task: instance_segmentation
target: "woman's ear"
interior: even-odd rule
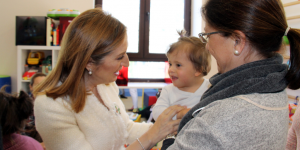
[[[92,69],[93,63],[94,62],[92,58],[90,58],[85,68],[88,70]]]
[[[239,54],[241,54],[246,44],[246,37],[244,33],[238,30],[235,30],[234,32],[235,34],[233,38],[234,38],[234,50],[238,51]]]

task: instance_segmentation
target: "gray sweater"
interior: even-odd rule
[[[258,149],[262,150],[266,149],[277,150],[281,150],[285,148],[288,129],[288,109],[278,110],[269,110],[263,109],[240,98],[236,97],[232,97],[212,102],[197,114],[193,114],[194,118],[189,121],[181,130],[177,136],[174,144],[169,147],[168,150],[217,150],[228,149],[233,150],[244,149],[248,150]],[[268,107],[276,108],[288,106],[286,90],[278,93],[273,93],[259,94],[257,93],[245,95],[240,95],[260,105]]]

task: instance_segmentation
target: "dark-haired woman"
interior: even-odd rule
[[[237,149],[265,149],[280,150],[285,149],[288,127],[288,98],[285,90],[287,86],[292,89],[298,89],[300,86],[300,33],[298,29],[290,28],[287,23],[284,11],[283,6],[280,0],[208,0],[202,9],[202,14],[206,22],[204,32],[199,34],[202,42],[206,43],[206,48],[213,56],[216,59],[218,67],[218,73],[210,79],[211,86],[203,95],[200,102],[194,107],[182,118],[175,141],[167,150],[189,150],[228,149],[232,150]],[[283,35],[288,37],[290,44],[290,51],[291,65],[289,69],[287,65],[282,64],[283,60],[282,56],[277,53],[282,47]]]
[[[0,113],[1,123],[3,138],[3,146],[4,150],[43,150],[43,148],[39,142],[34,139],[30,137],[19,134],[19,132],[23,131],[23,129],[25,125],[26,119],[32,114],[33,108],[33,102],[31,98],[25,92],[21,91],[19,96],[17,97],[14,96],[7,93],[2,89],[0,92]]]

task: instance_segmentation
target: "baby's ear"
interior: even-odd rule
[[[199,71],[196,71],[195,74],[196,78],[197,77],[201,75],[203,74]]]

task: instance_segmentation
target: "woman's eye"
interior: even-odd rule
[[[122,55],[122,56],[117,59],[120,60],[124,58],[124,55]]]

